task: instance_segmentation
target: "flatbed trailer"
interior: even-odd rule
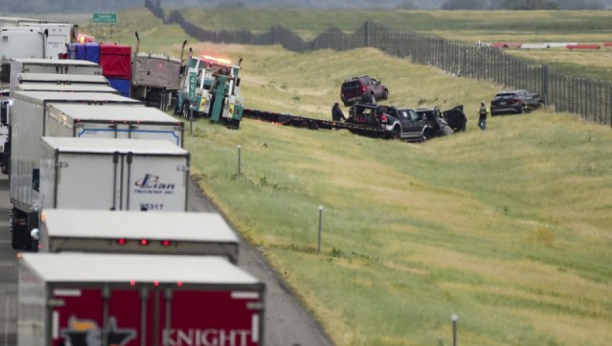
[[[313,118],[287,113],[281,113],[245,108],[243,115],[244,117],[288,126],[306,128],[314,130],[323,129],[346,129],[356,134],[374,137],[390,137],[391,133],[384,129],[371,126],[348,123],[336,121]]]

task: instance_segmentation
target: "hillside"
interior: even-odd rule
[[[527,115],[492,118],[485,133],[475,127],[477,102],[490,99],[498,89],[487,83],[452,77],[426,66],[416,66],[371,49],[343,52],[320,51],[297,55],[277,47],[255,47],[189,42],[197,55],[205,52],[234,59],[244,57],[241,88],[247,107],[325,117],[338,97],[339,84],[346,76],[365,73],[379,77],[389,85],[392,105],[413,106],[420,103],[450,107],[463,102],[469,115],[468,132],[417,145],[358,137],[344,131],[311,131],[246,120],[238,132],[200,120],[187,144],[193,158],[193,176],[247,239],[257,246],[321,322],[338,345],[451,345],[451,313],[458,313],[460,345],[607,345],[612,336],[612,264],[605,259],[612,257],[611,213],[612,203],[612,133],[608,127],[583,122],[572,115],[541,111]],[[133,12],[118,34],[123,43],[133,43],[133,30],[140,31],[144,49],[176,54],[185,35],[176,26],[164,27],[146,12]],[[318,205],[324,205],[322,253],[316,253]],[[242,145],[242,175],[236,174],[236,147]]]

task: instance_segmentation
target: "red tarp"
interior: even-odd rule
[[[126,79],[131,79],[131,48],[130,46],[107,43],[100,43],[100,64],[103,68],[103,75],[106,77]]]
[[[567,48],[571,50],[576,49],[598,49],[602,48],[598,45],[596,44],[579,44],[577,45],[567,45]]]
[[[612,47],[612,42],[605,42],[604,45],[604,47]]]

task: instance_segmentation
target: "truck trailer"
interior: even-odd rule
[[[44,136],[55,137],[78,137],[142,139],[154,139],[165,140],[180,147],[184,146],[184,123],[155,108],[127,106],[110,104],[92,107],[87,105],[77,104],[50,104],[48,111],[45,127]]]
[[[257,346],[264,343],[265,284],[223,258],[211,256],[164,256],[133,254],[94,254],[66,253],[56,254],[22,254],[19,263],[18,310],[18,346],[103,345],[142,346]]]
[[[61,209],[46,209],[41,212],[41,221],[38,234],[39,252],[49,252],[53,253],[68,252],[107,253],[143,253],[165,255],[198,255],[205,256],[212,255],[226,258],[236,265],[238,261],[239,238],[219,213],[186,213],[182,212],[148,213],[120,211]]]
[[[52,208],[102,210],[159,211],[187,211],[187,206],[190,159],[188,151],[166,141],[150,140],[44,137],[40,140],[41,150],[40,168],[36,165],[30,173],[30,182],[21,176],[19,181],[11,181],[11,200],[12,206],[11,219],[13,248],[32,249],[31,231],[38,227],[39,211]]]
[[[55,74],[53,73],[19,73],[15,80],[11,81],[11,87],[9,97],[16,91],[64,91],[87,92],[109,92],[118,93],[118,91],[110,87],[108,80],[104,76],[98,75]]]
[[[26,73],[63,74],[98,76],[102,76],[102,67],[95,63],[88,61],[48,59],[13,58],[15,59],[6,60],[2,62],[2,82],[4,85],[8,84],[12,93],[15,89],[15,86],[18,82],[18,75]]]

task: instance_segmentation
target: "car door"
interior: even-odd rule
[[[382,91],[380,82],[373,78],[370,79],[371,86],[376,98],[378,98],[382,97],[383,92]]]

